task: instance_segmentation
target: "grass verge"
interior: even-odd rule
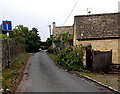
[[[57,62],[57,58],[56,60],[57,56],[57,55],[50,53],[47,54],[52,58],[52,59],[56,64]]]
[[[23,73],[23,71],[25,67],[30,56],[30,54],[29,53],[25,53],[23,54],[14,60],[10,68],[4,68],[2,71],[2,77],[3,75],[2,80],[2,87],[4,90],[9,89],[9,91],[14,92],[16,88],[21,80]]]
[[[107,74],[100,72],[102,73],[98,73],[86,71],[82,72],[74,71],[73,70],[69,71],[65,68],[62,66],[59,65],[55,62],[57,62],[56,59],[56,55],[49,53],[48,53],[52,59],[53,59],[56,64],[57,65],[58,65],[58,67],[68,71],[69,72],[75,74],[79,76],[88,76],[93,79],[104,84],[113,88],[117,90],[118,90],[120,82],[119,83],[120,79],[119,81],[119,75],[117,74]]]

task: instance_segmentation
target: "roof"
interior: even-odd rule
[[[95,16],[99,16],[112,15],[116,15],[120,14],[120,12],[116,12],[118,13],[107,13],[99,14],[95,14],[83,15],[77,15],[73,17],[86,17]]]
[[[73,34],[73,26],[56,26],[54,27],[53,28],[53,35],[64,33],[70,32],[68,33]]]
[[[108,13],[106,14],[99,14],[89,15],[85,15],[75,16],[75,23],[74,21],[76,28],[76,36],[78,40],[81,39],[98,39],[102,38],[100,39],[113,38],[120,37],[118,31],[119,33],[120,27],[120,20],[117,19],[120,19],[120,13]]]

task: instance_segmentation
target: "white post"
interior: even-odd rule
[[[7,32],[7,36],[9,37],[9,32]]]
[[[49,25],[49,27],[50,37],[51,39],[51,25]]]

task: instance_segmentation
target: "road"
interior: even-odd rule
[[[54,63],[52,59],[48,56],[46,52],[42,51],[37,53],[36,53],[30,58],[29,63],[28,73],[25,73],[25,74],[16,92],[102,92],[99,88],[92,83],[91,83],[80,78],[63,70],[64,69],[59,69]]]

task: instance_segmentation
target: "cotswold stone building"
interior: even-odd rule
[[[73,35],[73,26],[56,26],[55,22],[53,22],[53,36],[59,34],[70,32],[68,33]]]
[[[112,63],[115,64],[120,64],[119,59],[120,48],[119,44],[120,40],[120,13],[109,13],[107,14],[99,14],[89,15],[85,15],[75,16],[74,19],[74,46],[80,45],[82,44],[84,46],[90,44],[91,44],[92,48],[92,49],[102,51],[110,51],[112,48]]]

